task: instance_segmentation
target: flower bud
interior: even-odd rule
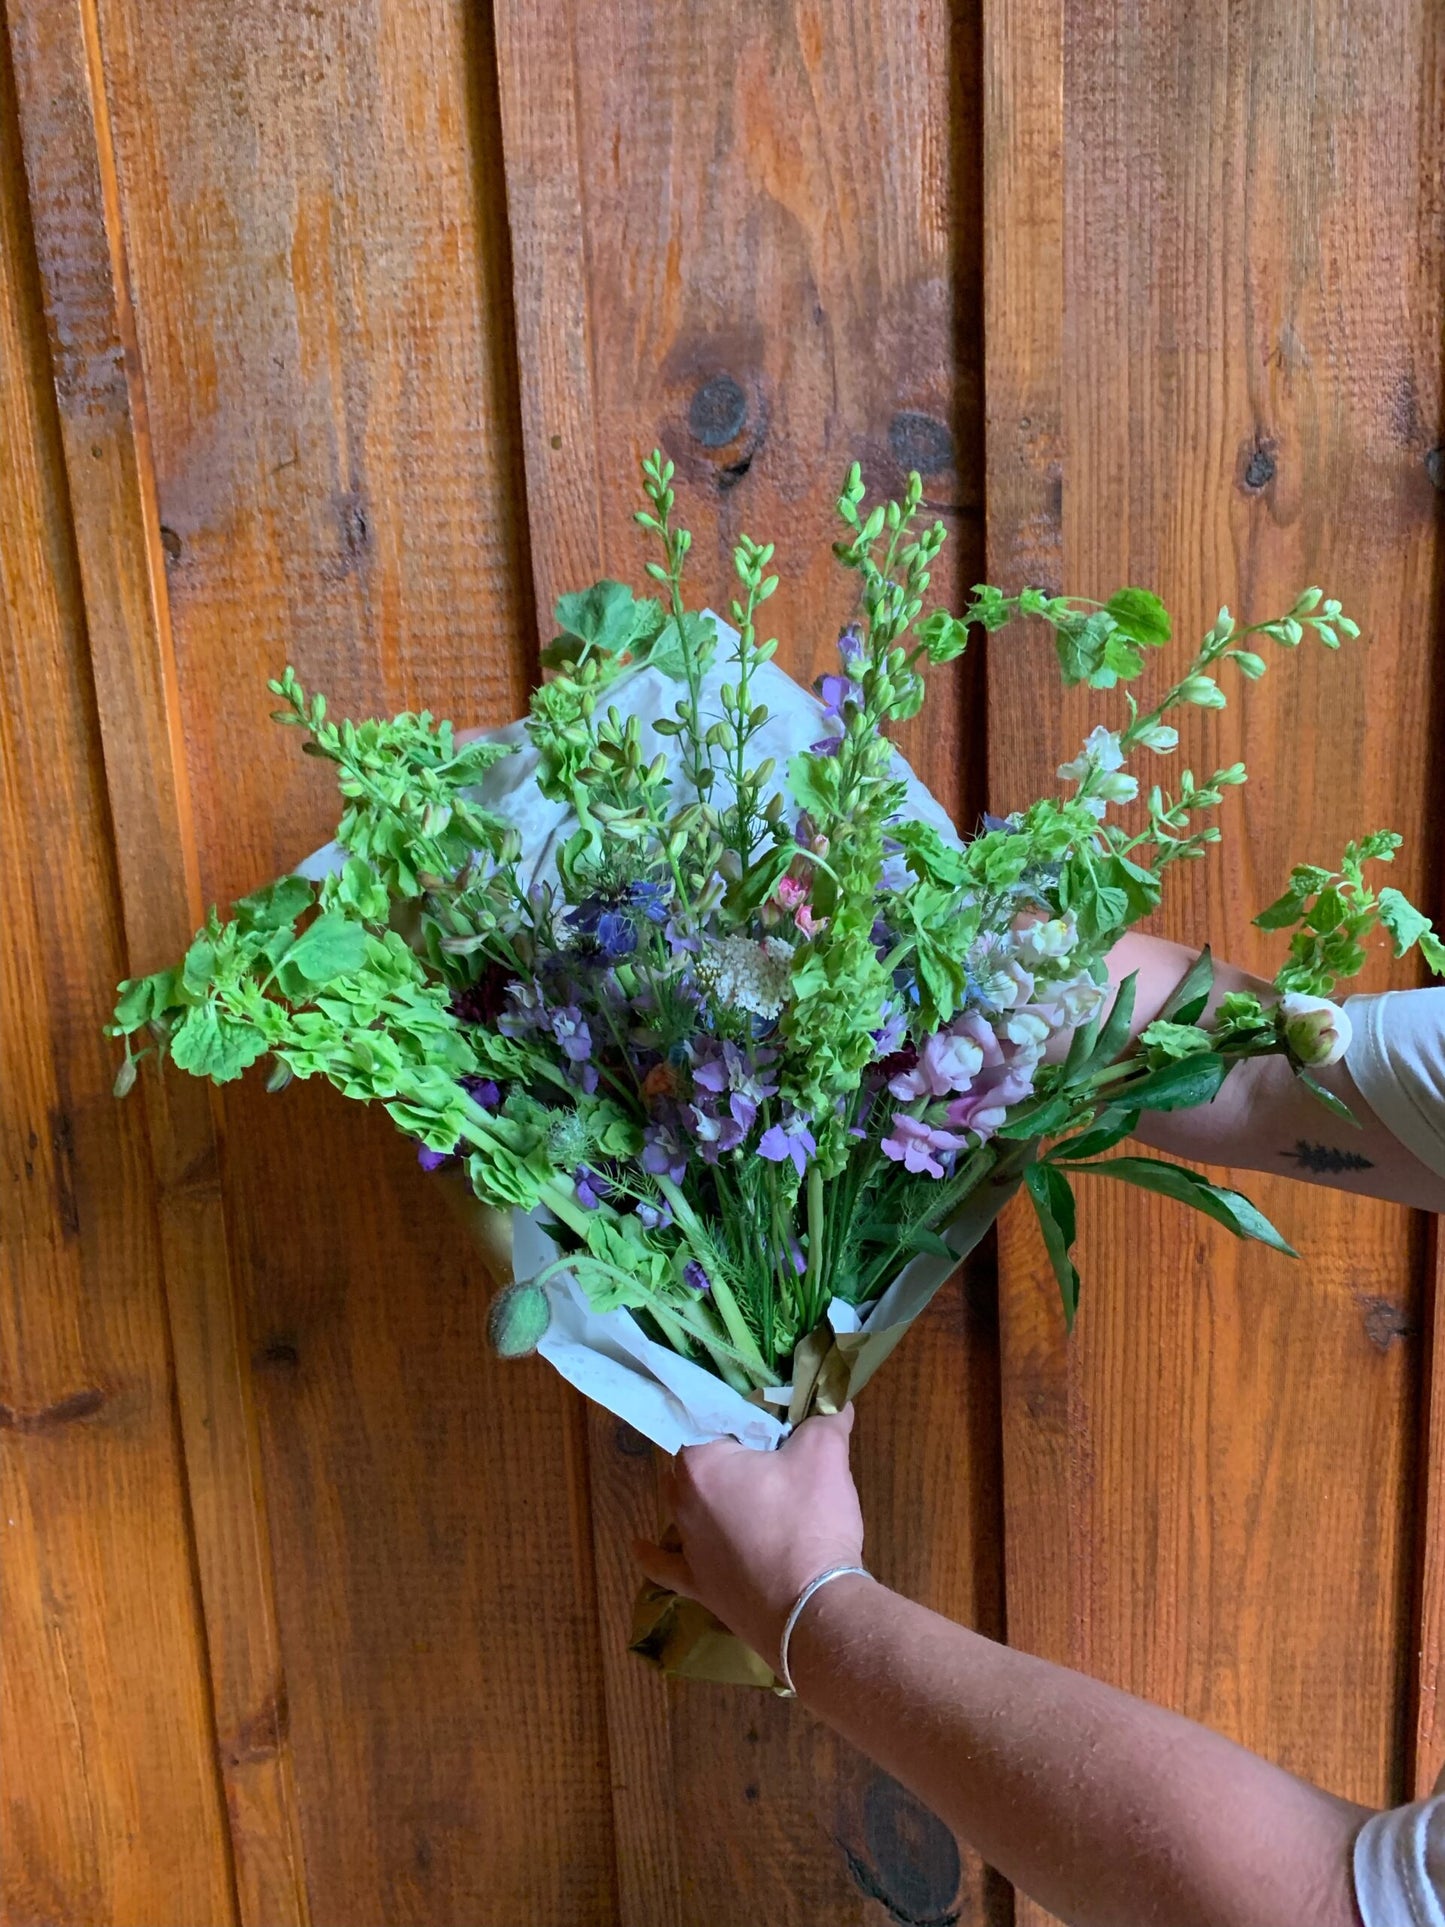
[[[533,1282],[517,1282],[507,1287],[493,1299],[488,1315],[489,1338],[496,1352],[504,1358],[522,1357],[533,1352],[550,1324],[550,1308],[545,1292]]]
[[[1299,992],[1289,992],[1280,998],[1278,1014],[1285,1040],[1293,1057],[1308,1069],[1324,1068],[1340,1061],[1348,1050],[1352,1037],[1352,1022],[1344,1009],[1327,999]]]
[[[1225,697],[1212,677],[1200,673],[1188,677],[1179,689],[1179,697],[1181,701],[1197,706],[1213,708],[1225,707]]]

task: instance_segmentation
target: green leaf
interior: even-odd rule
[[[118,1000],[114,1014],[114,1027],[119,1032],[128,1033],[162,1017],[179,1004],[179,973],[174,967],[137,980],[127,980],[118,987]]]
[[[1170,618],[1166,609],[1157,596],[1142,588],[1125,588],[1114,595],[1105,607],[1123,632],[1134,641],[1149,647],[1162,646],[1171,640],[1172,632]]]
[[[1362,1128],[1360,1121],[1345,1102],[1330,1091],[1306,1070],[1301,1069],[1297,1073],[1298,1079],[1326,1109],[1339,1118],[1356,1128]]]
[[[1052,1161],[1073,1163],[1096,1157],[1133,1133],[1138,1125],[1139,1113],[1128,1109],[1110,1106],[1101,1111],[1093,1127],[1076,1137],[1064,1140],[1052,1147],[1048,1155]]]
[[[664,621],[659,604],[651,598],[638,600],[627,585],[606,578],[587,589],[562,595],[555,606],[556,621],[566,637],[575,637],[604,654],[619,654],[631,648],[638,638],[655,636]],[[575,660],[575,649],[566,659]]]
[[[1389,932],[1393,941],[1395,958],[1400,958],[1432,928],[1430,919],[1409,902],[1402,892],[1392,886],[1380,890],[1376,903],[1376,908],[1381,922]]]
[[[234,1079],[266,1052],[267,1042],[257,1029],[222,1014],[212,1001],[191,1008],[172,1036],[169,1052],[180,1069],[221,1084]]]
[[[1118,1088],[1117,1101],[1137,1110],[1172,1111],[1191,1107],[1212,1100],[1222,1085],[1231,1067],[1230,1061],[1211,1052],[1178,1060],[1149,1073],[1137,1081]]]
[[[1138,972],[1132,972],[1121,982],[1108,1017],[1099,1034],[1096,1046],[1083,1066],[1079,1076],[1080,1081],[1115,1061],[1128,1042],[1135,1008]]]
[[[1422,933],[1418,940],[1420,952],[1430,970],[1437,975],[1445,975],[1445,944],[1433,931]]]
[[[675,679],[681,680],[686,674],[684,638],[700,671],[705,671],[715,654],[717,639],[716,625],[711,617],[689,612],[682,617],[683,634],[680,638],[676,621],[669,617],[648,651],[648,663]]]
[[[1212,1050],[1213,1041],[1209,1034],[1193,1024],[1174,1023],[1161,1018],[1150,1023],[1141,1034],[1141,1042],[1149,1049],[1161,1052],[1170,1059],[1181,1060]]]
[[[307,879],[296,875],[288,875],[235,902],[232,912],[244,932],[270,930],[290,925],[314,900],[314,887]]]
[[[1182,981],[1160,1010],[1160,1018],[1182,1025],[1195,1025],[1203,1013],[1213,986],[1214,970],[1210,947],[1206,945]]]
[[[321,986],[358,971],[366,959],[366,932],[363,926],[337,909],[319,916],[301,935],[285,954],[282,968],[288,977],[298,977],[311,987]]]
[[[1225,1226],[1238,1237],[1260,1242],[1291,1256],[1299,1256],[1256,1206],[1242,1194],[1215,1186],[1199,1174],[1185,1167],[1150,1158],[1124,1157],[1091,1164],[1089,1170],[1183,1202]]]
[[[210,984],[214,973],[216,958],[215,947],[203,934],[194,940],[187,952],[181,969],[180,988],[194,1000],[200,1000]]]
[[[1101,1027],[1101,1018],[1097,1015],[1087,1023],[1075,1029],[1071,1036],[1069,1051],[1063,1066],[1060,1079],[1061,1088],[1069,1088],[1076,1082],[1097,1048]]]
[[[836,813],[838,802],[839,767],[836,758],[800,751],[789,758],[788,765],[788,786],[795,804],[820,820],[830,818]]]
[[[1055,1164],[1037,1163],[1028,1167],[1024,1174],[1025,1185],[1034,1204],[1050,1261],[1060,1288],[1067,1330],[1071,1331],[1076,1317],[1080,1287],[1079,1275],[1070,1255],[1076,1234],[1075,1203],[1068,1180]]]
[[[1305,910],[1307,899],[1304,893],[1291,889],[1255,917],[1252,922],[1264,931],[1288,928],[1299,921]]]

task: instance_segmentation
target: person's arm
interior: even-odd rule
[[[1016,1886],[1073,1927],[1359,1927],[1351,1874],[1351,1846],[1368,1811],[1323,1792],[1192,1722],[1059,1666],[995,1644],[861,1577],[842,1577],[823,1587],[807,1604],[791,1638],[789,1663],[801,1702],[913,1791]],[[720,1442],[681,1453],[673,1492],[681,1555],[638,1543],[636,1554],[651,1579],[700,1600],[776,1666],[785,1615],[809,1579],[831,1565],[861,1562],[864,1529],[847,1459],[852,1408],[837,1418],[811,1418],[771,1455]]]
[[[1314,1073],[1320,1083],[1346,1103],[1359,1122],[1358,1129],[1335,1117],[1300,1082],[1283,1056],[1247,1060],[1232,1070],[1218,1096],[1208,1105],[1173,1113],[1145,1113],[1136,1136],[1167,1155],[1240,1169],[1267,1171],[1436,1212],[1445,1211],[1445,1182],[1401,1143],[1369,1106],[1348,1070],[1348,1060]],[[1110,980],[1116,985],[1136,971],[1135,1035],[1158,1014],[1193,962],[1196,954],[1185,945],[1130,932],[1109,953]],[[1251,991],[1269,1003],[1278,995],[1271,984],[1231,966],[1217,963],[1207,1018],[1227,991]]]

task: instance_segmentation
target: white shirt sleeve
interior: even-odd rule
[[[1362,1828],[1354,1849],[1354,1871],[1357,1899],[1364,1927],[1445,1927],[1445,1793],[1432,1798],[1373,1816]]]
[[[1350,996],[1344,1007],[1353,1027],[1345,1063],[1362,1095],[1383,1124],[1424,1165],[1445,1179],[1445,987]]]

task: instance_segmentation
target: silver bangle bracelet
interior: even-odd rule
[[[801,1590],[786,1619],[781,1636],[779,1654],[779,1671],[783,1684],[777,1691],[779,1697],[794,1698],[798,1694],[791,1675],[789,1661],[790,1641],[802,1612],[815,1593],[831,1581],[844,1576],[856,1575],[871,1579],[873,1575],[863,1565],[847,1564],[828,1568],[813,1577]]]

